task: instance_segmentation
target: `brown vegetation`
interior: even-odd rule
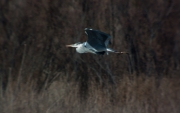
[[[38,112],[47,113],[83,113],[87,112],[94,113],[113,113],[111,112],[120,113],[132,113],[136,112],[141,113],[178,113],[180,109],[179,110],[180,98],[180,93],[179,88],[180,80],[173,78],[163,78],[160,83],[158,87],[157,86],[156,79],[153,77],[148,78],[144,77],[134,77],[130,79],[126,76],[121,80],[117,80],[115,86],[105,85],[107,86],[101,86],[92,80],[88,82],[88,92],[86,100],[81,101],[79,90],[81,87],[78,82],[71,81],[67,81],[67,78],[61,78],[57,81],[53,82],[49,88],[45,90],[38,94],[33,91],[34,87],[34,82],[29,82],[25,84],[19,84],[22,86],[17,88],[17,84],[12,84],[8,85],[6,92],[0,97],[3,97],[0,102],[1,106],[1,110],[5,113],[15,112],[16,113],[24,112],[29,113],[40,113]]]
[[[168,0],[164,1],[160,0],[105,0],[101,1],[89,0],[68,0],[64,1],[60,0],[30,0],[5,0],[0,2],[0,111],[3,113],[35,112],[57,113],[81,113],[88,112],[92,113],[96,112],[107,113],[118,112],[127,113],[176,113],[180,112],[179,106],[180,102],[180,76],[179,78],[180,68],[180,12],[180,0]],[[127,51],[131,54],[127,55],[111,54],[107,56],[99,56],[91,54],[77,54],[74,49],[67,49],[64,45],[86,40],[86,36],[83,29],[87,27],[101,30],[112,35],[112,43],[110,46],[120,51]]]

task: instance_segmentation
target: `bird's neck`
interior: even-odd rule
[[[83,42],[82,44],[79,44],[76,49],[77,52],[80,53],[85,53],[86,51],[85,52],[85,47],[83,46]]]

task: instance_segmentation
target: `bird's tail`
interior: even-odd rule
[[[119,52],[114,50],[110,48],[107,48],[107,52],[111,52],[123,54],[128,54],[128,52]]]
[[[111,52],[118,53],[118,52],[110,48],[107,48],[107,52]]]

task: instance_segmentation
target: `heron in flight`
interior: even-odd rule
[[[104,55],[105,53],[108,54],[108,52],[121,53],[127,53],[125,52],[118,52],[110,48],[108,48],[108,43],[109,45],[110,41],[111,36],[110,35],[105,33],[98,30],[91,29],[87,28],[85,28],[85,33],[87,34],[88,38],[86,42],[81,43],[79,42],[74,44],[68,45],[65,46],[68,47],[75,47],[77,52],[80,53],[91,53],[100,55]]]

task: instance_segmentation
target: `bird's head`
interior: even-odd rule
[[[68,47],[75,47],[75,48],[79,47],[82,43],[78,42],[78,43],[67,45],[65,46]]]

